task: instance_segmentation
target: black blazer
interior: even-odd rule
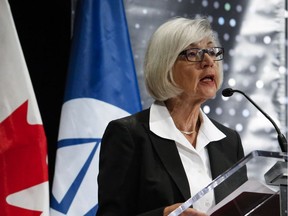
[[[97,215],[112,216],[148,215],[150,216],[163,215],[163,211],[165,207],[176,203],[181,203],[190,198],[190,191],[188,182],[175,142],[158,136],[149,130],[149,116],[150,108],[134,115],[110,122],[106,129],[102,139],[100,154],[98,182],[98,210]],[[207,145],[213,179],[228,169],[244,156],[241,141],[238,133],[212,120],[215,125],[226,135],[225,139]],[[243,170],[238,176],[230,180],[228,184],[221,184],[215,192],[215,196],[216,202],[218,202],[246,180],[246,170]]]

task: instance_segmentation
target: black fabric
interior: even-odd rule
[[[181,203],[190,198],[190,192],[189,185],[175,142],[171,140],[161,138],[149,130],[149,109],[134,115],[121,119],[110,122],[106,130],[102,140],[100,155],[100,164],[98,180],[99,192],[99,207],[97,216],[103,215],[107,216],[118,215],[116,216],[143,215],[163,215],[163,209],[167,206],[177,203]],[[243,151],[239,135],[235,132],[217,123],[216,126],[228,136],[219,142],[212,143],[208,145],[208,149],[210,157],[213,177],[224,171],[243,157]],[[229,191],[233,190],[234,186],[230,188],[228,184]]]

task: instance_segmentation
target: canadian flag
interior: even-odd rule
[[[0,0],[0,100],[0,215],[11,216],[49,215],[49,192],[48,179],[47,148],[46,138],[40,114],[24,57],[20,45],[8,2],[5,0]]]

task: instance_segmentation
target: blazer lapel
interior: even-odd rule
[[[178,152],[175,142],[171,140],[165,139],[162,138],[150,132],[150,136],[155,149],[168,172],[178,187],[184,198],[186,200],[190,198],[190,190],[189,185],[186,174],[179,155]]]
[[[145,110],[147,111],[142,112],[142,116],[138,116],[139,120],[143,125],[150,137],[152,144],[155,148],[155,150],[159,156],[165,168],[179,189],[179,190],[183,196],[184,200],[186,200],[190,198],[191,197],[189,183],[183,166],[176,146],[175,142],[172,140],[165,139],[158,136],[149,130],[149,121],[150,109]]]

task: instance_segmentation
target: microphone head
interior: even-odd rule
[[[222,95],[225,97],[229,97],[233,95],[234,91],[234,90],[230,88],[227,88],[222,91]]]

